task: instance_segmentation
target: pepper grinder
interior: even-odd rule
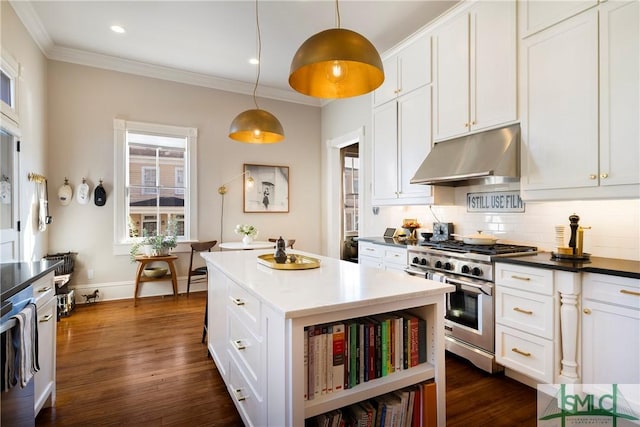
[[[274,254],[274,258],[277,264],[278,263],[285,263],[287,259],[287,256],[285,250],[285,243],[284,239],[280,236],[278,240],[276,241],[276,245]]]
[[[576,255],[577,245],[577,232],[579,227],[578,222],[580,218],[575,213],[569,216],[571,232],[570,240],[568,246],[572,248],[572,252],[574,256]]]

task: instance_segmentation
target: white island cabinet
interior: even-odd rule
[[[276,270],[257,263],[257,256],[270,251],[232,251],[202,254],[209,270],[208,348],[227,386],[228,391],[246,426],[303,426],[305,419],[432,379],[436,382],[438,426],[445,426],[444,301],[443,295],[455,289],[450,285],[315,255],[295,252],[320,259],[320,268],[304,270]],[[425,338],[427,359],[425,363],[359,384],[351,388],[322,395],[311,400],[304,400],[305,380],[305,327],[387,313],[405,311],[426,320]]]

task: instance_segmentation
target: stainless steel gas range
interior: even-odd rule
[[[495,363],[494,314],[494,260],[502,256],[513,256],[530,254],[537,251],[537,247],[505,244],[479,245],[469,245],[455,239],[437,242],[425,241],[413,246],[408,246],[408,255],[409,265],[406,270],[409,274],[447,283],[455,286],[457,290],[446,295],[445,314],[445,341],[446,349],[469,360],[478,367],[492,374],[502,369]]]

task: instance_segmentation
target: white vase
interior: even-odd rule
[[[245,235],[242,240],[242,241],[245,246],[251,244],[253,241],[253,237],[249,236],[250,235]]]
[[[152,256],[154,251],[153,245],[142,245],[141,248],[144,255],[148,257]]]

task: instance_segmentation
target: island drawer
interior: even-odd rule
[[[229,352],[242,368],[246,378],[248,378],[256,390],[260,391],[260,386],[264,381],[261,368],[262,344],[262,339],[257,337],[247,329],[234,313],[230,313],[228,320],[229,322]]]
[[[496,323],[508,326],[549,339],[553,339],[554,329],[554,301],[552,297],[500,286],[496,286]]]
[[[583,298],[595,301],[599,301],[640,310],[640,280],[636,279],[607,275],[592,273],[585,273],[583,276]]]
[[[246,323],[255,334],[259,336],[260,324],[260,303],[257,298],[235,283],[229,280],[228,297],[228,305],[230,308],[230,312],[235,314]]]
[[[254,426],[263,425],[266,417],[264,400],[259,397],[243,375],[241,370],[232,358],[230,365],[229,378],[227,384],[228,390],[237,409],[243,419],[245,425]]]
[[[497,262],[495,266],[495,284],[530,292],[534,292],[546,295],[552,295],[554,287],[553,276],[553,271],[549,270],[518,265],[506,264]]]
[[[536,380],[546,383],[553,383],[553,341],[544,339],[530,334],[526,334],[508,327],[500,325],[496,325],[496,360],[499,364],[524,374]]]
[[[389,264],[388,263],[401,265],[406,268],[407,262],[407,250],[403,249],[385,248],[383,258],[385,264]]]

